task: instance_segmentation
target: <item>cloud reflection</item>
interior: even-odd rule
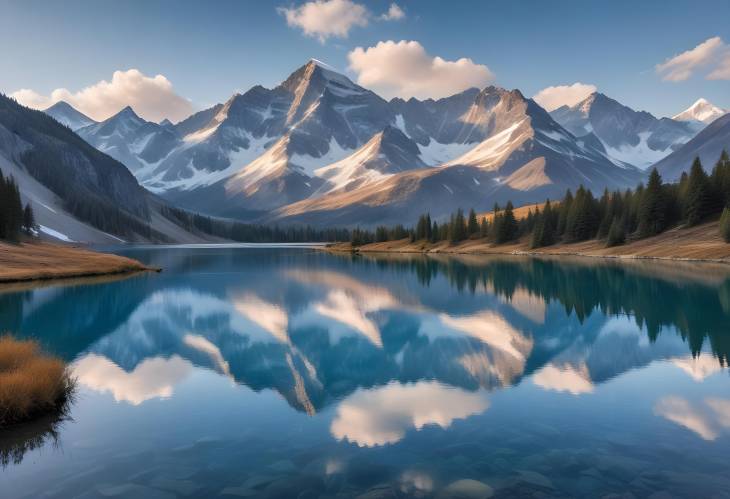
[[[544,389],[561,392],[566,392],[576,395],[587,393],[592,393],[594,389],[587,366],[584,362],[577,366],[573,366],[569,364],[558,365],[556,364],[548,364],[535,373],[532,378],[534,384]]]
[[[684,371],[695,381],[700,382],[706,378],[724,369],[717,358],[708,353],[703,353],[695,357],[690,355],[685,357],[670,359],[671,363]]]
[[[414,428],[418,430],[427,425],[437,425],[443,428],[448,428],[454,420],[482,413],[488,409],[489,403],[483,392],[471,392],[430,381],[424,381],[413,384],[392,383],[385,386],[369,390],[359,390],[341,402],[330,428],[332,435],[338,440],[346,440],[364,448],[395,443],[401,440],[408,429]]]
[[[707,398],[700,404],[692,405],[687,399],[677,396],[668,396],[659,400],[654,407],[654,413],[697,434],[704,440],[715,441],[722,432],[730,427],[730,400],[717,398]]]
[[[117,402],[126,401],[133,405],[138,405],[148,400],[156,398],[169,398],[173,393],[174,387],[185,379],[193,371],[193,365],[188,361],[176,355],[166,358],[158,357],[146,359],[139,364],[133,371],[127,372],[110,360],[103,356],[91,353],[75,362],[72,367],[74,374],[80,383],[93,390],[104,393],[111,392]]]

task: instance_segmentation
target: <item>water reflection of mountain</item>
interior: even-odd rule
[[[150,253],[154,263],[167,269],[160,275],[145,275],[123,281],[0,294],[0,328],[36,335],[53,351],[73,360],[82,383],[134,404],[170,395],[195,366],[208,368],[257,390],[275,389],[296,409],[312,413],[359,390],[385,386],[392,381],[403,383],[433,381],[471,391],[513,385],[529,374],[538,386],[577,394],[591,392],[593,385],[657,359],[678,359],[678,365],[702,351],[706,338],[717,366],[727,361],[730,344],[727,333],[730,284],[726,278],[710,283],[677,279],[630,266],[573,264],[539,259],[381,259],[347,258],[297,250],[257,251],[175,251]]]

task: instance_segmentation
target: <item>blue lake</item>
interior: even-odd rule
[[[0,494],[1,498],[85,497],[505,497],[730,497],[730,379],[726,367],[730,351],[730,273],[721,266],[513,257],[339,256],[305,247],[124,248],[124,254],[163,268],[163,272],[130,277],[0,289],[0,330],[38,339],[47,350],[70,361],[80,387],[67,420],[45,420],[0,432]]]

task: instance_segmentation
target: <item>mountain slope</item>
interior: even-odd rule
[[[23,200],[32,204],[43,234],[56,239],[107,243],[125,240],[159,241],[164,240],[201,240],[172,222],[163,220],[160,211],[161,202],[153,197],[138,184],[135,178],[124,165],[94,148],[65,126],[43,112],[31,110],[0,94],[0,168],[4,175],[12,175],[18,182]]]
[[[702,127],[709,124],[721,116],[728,112],[716,106],[703,98],[700,98],[688,108],[682,112],[672,117],[672,119],[677,121],[692,122],[701,124]]]
[[[43,111],[60,123],[70,128],[75,131],[81,128],[97,123],[97,122],[74,108],[71,105],[64,101],[59,101]]]
[[[104,121],[77,130],[78,134],[88,142],[101,151],[120,161],[140,178],[144,178],[144,171],[153,167],[163,159],[181,142],[181,138],[174,127],[146,121],[138,116],[131,107],[127,106],[118,113]]]
[[[150,188],[167,196],[178,198],[173,191],[188,191],[210,185],[248,170],[240,178],[244,179],[243,184],[232,179],[233,192],[242,192],[251,189],[245,178],[268,177],[268,172],[253,172],[265,165],[263,161],[255,162],[268,148],[277,145],[281,168],[276,178],[278,183],[279,176],[311,176],[313,169],[343,158],[362,145],[392,121],[387,102],[318,62],[311,61],[293,73],[280,85],[273,89],[257,86],[243,94],[236,94],[201,128],[184,136],[182,145],[156,168],[150,178],[142,181]],[[318,186],[298,183],[295,192],[288,193],[285,197],[309,196]],[[240,205],[251,204],[243,200]],[[274,204],[273,199],[264,204]]]
[[[583,137],[592,134],[600,141],[607,154],[616,162],[628,163],[640,168],[646,168],[669,154],[692,137],[697,129],[687,122],[680,122],[667,118],[658,119],[649,113],[642,111],[636,111],[600,93],[593,93],[581,102],[572,106],[563,106],[549,113],[555,120],[577,137]]]
[[[313,195],[318,196],[328,193],[342,190],[349,191],[380,180],[390,175],[404,171],[414,169],[425,168],[426,164],[422,161],[418,144],[412,140],[399,129],[388,125],[383,131],[375,135],[363,146],[347,158],[315,170],[315,175],[324,180],[324,185]]]
[[[442,217],[458,208],[490,209],[494,202],[503,203],[510,199],[517,202],[560,196],[568,188],[575,188],[581,184],[598,192],[607,188],[623,188],[636,183],[642,176],[641,172],[630,166],[617,166],[599,151],[581,142],[558,124],[540,107],[532,101],[524,98],[520,92],[488,87],[476,95],[470,108],[471,125],[475,123],[484,124],[480,131],[487,137],[461,156],[437,168],[422,168],[390,175],[353,190],[340,190],[283,207],[275,213],[274,218],[298,222],[372,225],[382,223],[412,222],[419,214],[429,211],[433,217]],[[470,126],[472,135],[480,128]]]
[[[718,160],[723,149],[730,151],[730,114],[725,114],[710,124],[701,131],[691,140],[674,152],[654,165],[666,181],[675,181],[679,179],[682,173],[689,170],[695,157],[699,157],[705,170],[709,172]]]

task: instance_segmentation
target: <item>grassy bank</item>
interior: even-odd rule
[[[148,270],[154,270],[133,259],[110,254],[100,253],[80,248],[46,243],[35,242],[16,244],[0,243],[0,283],[46,279],[93,276],[124,273]]]
[[[65,363],[61,360],[43,353],[35,341],[20,341],[6,334],[0,337],[0,428],[8,425],[26,421],[45,414],[63,412],[69,402],[74,389],[74,382]]]
[[[675,260],[710,261],[730,263],[730,245],[721,239],[718,232],[718,222],[714,221],[689,228],[675,228],[662,233],[657,236],[627,242],[623,245],[607,248],[605,242],[594,240],[569,244],[559,244],[532,250],[529,246],[529,236],[514,243],[495,245],[483,239],[475,239],[454,243],[446,241],[431,243],[424,241],[411,242],[407,239],[402,240],[368,244],[354,248],[348,243],[327,246],[328,251],[384,252],[391,253],[445,253],[468,254],[521,254],[544,255],[566,255],[609,258],[641,258]]]

